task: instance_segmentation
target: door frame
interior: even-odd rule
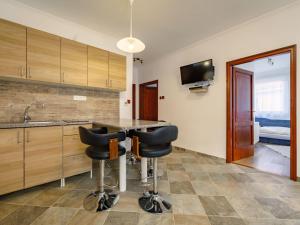
[[[227,62],[226,65],[226,163],[233,163],[233,136],[234,132],[233,121],[234,116],[233,109],[233,67],[237,65],[251,62],[255,60],[276,55],[286,53],[290,53],[290,179],[296,181],[297,179],[297,114],[296,116],[297,109],[296,103],[297,103],[296,81],[297,69],[296,65],[297,61],[297,45],[292,45],[290,46],[250,56]]]
[[[158,89],[158,80],[154,80],[152,81],[140,84],[139,87],[139,118],[142,120],[144,117],[144,103],[143,99],[144,95],[144,87],[145,87],[149,85],[156,84],[157,86],[157,91]],[[158,110],[157,111],[158,113]]]

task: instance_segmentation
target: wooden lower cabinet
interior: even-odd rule
[[[41,184],[60,179],[62,176],[62,127],[58,126],[53,127],[46,127],[26,128],[25,131],[25,188],[30,187]]]
[[[87,145],[83,144],[80,139],[78,126],[83,126],[87,128],[92,128],[92,124],[87,124],[85,125],[74,125],[64,126],[63,131],[64,131],[63,140],[63,177],[67,177],[86,172],[92,169],[92,161],[86,156],[85,152]]]
[[[64,156],[63,159],[63,165],[64,177],[67,177],[90,171],[92,167],[92,163],[91,159],[86,156],[86,154],[78,154],[76,155],[68,156]]]
[[[23,139],[24,131],[21,127],[16,129],[0,129],[0,140],[1,138],[0,147],[0,195],[4,194],[18,190],[23,189],[24,185],[24,171],[23,167],[24,163],[23,158],[24,157],[23,152],[23,143],[24,145]]]

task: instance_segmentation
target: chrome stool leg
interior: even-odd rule
[[[97,178],[96,176],[97,182],[97,190],[86,197],[84,201],[84,208],[89,211],[93,211],[97,212],[102,211],[109,209],[115,205],[118,201],[119,199],[119,195],[114,193],[110,190],[105,190],[104,187],[104,168],[105,162],[104,160],[100,160],[100,161],[97,165]]]
[[[139,199],[139,204],[142,209],[150,213],[162,213],[171,209],[172,205],[161,197],[158,193],[157,188],[157,158],[154,158],[153,161],[153,191],[145,192],[143,196],[140,198]]]

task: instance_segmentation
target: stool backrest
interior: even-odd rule
[[[178,135],[178,130],[177,126],[166,126],[158,128],[151,132],[136,132],[136,136],[138,136],[140,141],[141,142],[147,145],[153,146],[156,145],[162,145],[169,144],[177,139]]]
[[[98,129],[96,134],[95,132],[94,134],[93,129],[88,129],[84,127],[80,126],[79,129],[80,138],[82,143],[92,146],[96,146],[98,147],[105,146],[109,145],[109,140],[114,139],[118,139],[119,143],[121,141],[124,141],[126,137],[124,132],[108,133],[101,133]]]

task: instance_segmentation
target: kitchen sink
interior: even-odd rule
[[[35,125],[34,124],[38,125],[41,124],[39,125],[51,124],[59,121],[27,121],[29,122],[24,122],[24,124],[31,124]]]

